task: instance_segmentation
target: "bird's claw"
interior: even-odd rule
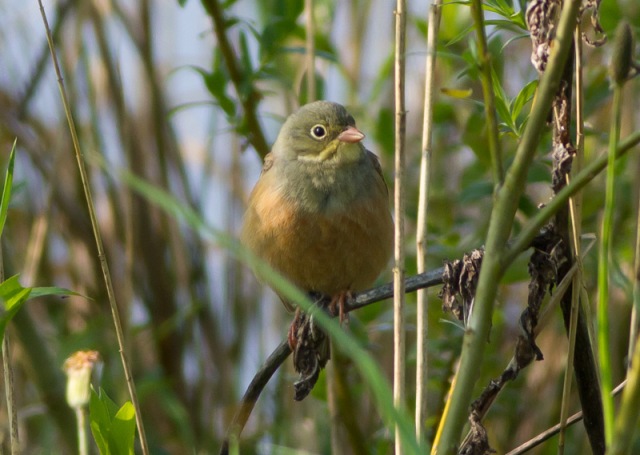
[[[339,317],[340,324],[348,323],[349,318],[348,314],[345,310],[346,301],[352,298],[352,293],[349,291],[342,291],[332,298],[331,302],[329,304],[329,310],[330,314],[334,317]]]

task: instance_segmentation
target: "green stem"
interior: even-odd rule
[[[5,331],[2,340],[2,359],[5,393],[7,405],[7,411],[9,424],[10,444],[11,455],[20,453],[17,412],[15,400],[14,387],[13,368],[11,364],[11,360],[10,345],[7,331]],[[5,278],[3,256],[1,242],[0,244],[0,283],[4,282]],[[4,203],[9,204],[7,199]],[[14,149],[15,151],[15,142]]]
[[[613,400],[611,396],[612,384],[611,362],[609,348],[609,320],[608,316],[609,280],[609,262],[613,225],[614,196],[615,180],[615,152],[620,133],[621,109],[621,86],[617,83],[614,87],[612,108],[613,114],[613,120],[610,134],[604,210],[602,225],[600,248],[598,259],[598,305],[597,309],[598,327],[597,333],[602,396],[605,426],[606,446],[611,446],[614,420],[614,411]]]
[[[503,184],[504,176],[498,130],[498,124],[496,112],[492,74],[491,57],[489,51],[485,32],[484,21],[482,6],[482,0],[472,0],[471,5],[471,10],[476,32],[479,51],[479,59],[480,79],[483,91],[484,105],[487,124],[487,132],[488,142],[492,164],[493,177],[495,188],[499,188]]]
[[[78,439],[78,443],[79,455],[89,455],[89,450],[88,437],[86,429],[86,409],[80,405],[79,407],[75,408],[75,412],[77,424]]]
[[[561,207],[565,205],[569,198],[579,191],[596,177],[608,164],[608,156],[605,153],[597,158],[588,165],[577,175],[573,178],[571,183],[565,187],[550,201],[540,210],[536,214],[526,225],[520,233],[511,243],[506,254],[503,256],[502,266],[504,270],[514,261],[517,256],[527,249],[533,239],[544,225]],[[620,142],[615,150],[615,159],[619,158],[632,148],[640,143],[640,131],[636,131]]]
[[[495,204],[492,210],[486,247],[475,300],[475,307],[464,337],[460,365],[453,385],[450,399],[441,423],[434,451],[439,454],[454,453],[464,424],[472,392],[482,366],[482,359],[489,333],[493,311],[493,306],[499,283],[503,273],[502,263],[506,243],[511,231],[516,210],[526,182],[527,173],[541,136],[551,104],[552,99],[557,91],[567,57],[570,49],[577,17],[581,1],[573,0],[565,3],[562,11],[553,52],[546,71],[542,77],[532,111],[513,163],[507,174],[503,185],[496,193]]]

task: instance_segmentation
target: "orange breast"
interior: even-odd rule
[[[330,295],[347,290],[359,291],[371,286],[386,265],[391,255],[393,238],[393,224],[388,210],[386,192],[376,192],[351,205],[348,210],[326,214],[311,214],[275,192],[266,198],[262,188],[259,184],[255,189],[246,216],[242,235],[244,243],[256,254],[305,291],[315,291]]]

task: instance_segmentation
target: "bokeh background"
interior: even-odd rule
[[[83,150],[88,160],[93,194],[127,340],[128,349],[152,453],[216,453],[242,393],[261,364],[284,337],[291,317],[268,289],[221,246],[134,192],[119,174],[124,169],[165,190],[216,229],[237,237],[247,196],[260,171],[261,161],[239,99],[247,94],[233,86],[203,1],[64,0],[44,1]],[[74,417],[64,403],[63,360],[77,349],[97,349],[104,360],[99,384],[120,405],[128,398],[105,290],[69,134],[37,1],[0,1],[0,162],[4,170],[13,140],[17,138],[16,185],[2,244],[6,276],[19,274],[22,285],[66,287],[91,298],[45,298],[29,302],[9,326],[23,453],[74,453]],[[438,42],[433,168],[430,195],[428,263],[434,269],[483,244],[490,212],[492,187],[481,91],[474,62],[475,38],[467,5],[453,3],[445,5]],[[317,54],[316,69],[319,97],[346,104],[366,136],[365,145],[380,156],[388,182],[393,182],[393,2],[377,0],[314,1]],[[254,90],[260,128],[270,145],[287,115],[306,100],[304,55],[305,19],[302,0],[223,1],[228,36],[236,53],[246,90]],[[500,454],[558,422],[567,343],[559,310],[538,340],[546,359],[532,365],[503,392],[485,422],[493,446]],[[292,401],[294,375],[289,361],[266,387],[243,434],[242,453],[329,453],[330,410],[324,373],[311,396],[301,403]],[[628,343],[640,161],[632,152],[622,167],[616,208],[611,316],[614,384],[622,378]],[[407,53],[407,272],[415,273],[415,238],[428,2],[409,1]],[[526,253],[508,271],[501,289],[483,369],[478,372],[478,392],[509,363],[518,330],[518,318],[527,301]],[[460,350],[462,328],[442,311],[437,289],[430,290],[428,439],[432,439]],[[538,76],[530,63],[531,45],[519,23],[524,4],[507,1],[517,14],[510,20],[491,12],[488,32],[496,73],[509,100]],[[604,152],[609,127],[611,94],[606,69],[610,47],[585,48],[586,161]],[[356,312],[349,327],[391,378],[392,358],[392,307],[384,301]],[[369,453],[391,453],[392,433],[383,424],[368,391],[348,359],[343,359],[354,414]],[[551,196],[549,142],[546,137],[530,173],[526,196],[521,203],[516,230]],[[603,1],[600,18],[609,35],[623,16],[638,28],[640,7],[634,0]],[[604,192],[600,176],[585,190],[583,232],[598,233]],[[638,128],[638,81],[627,85],[621,136]],[[408,383],[411,392],[415,365],[415,296],[408,296]],[[580,423],[568,431],[567,453],[585,453],[588,444]],[[513,157],[519,132],[505,125],[501,138],[506,164]],[[595,305],[595,252],[585,258],[586,286]],[[6,449],[8,430],[5,406],[0,406],[0,441]],[[528,103],[515,121],[519,127],[525,123]],[[556,453],[553,442],[536,453]],[[379,283],[391,280],[390,265]]]

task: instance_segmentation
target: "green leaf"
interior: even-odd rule
[[[440,88],[440,92],[451,97],[459,99],[467,99],[471,97],[473,93],[473,89],[457,89],[445,87]]]
[[[91,430],[101,455],[134,455],[134,443],[136,423],[135,422],[135,412],[132,404],[128,400],[120,409],[109,397],[101,387],[98,393],[92,387],[90,404],[89,405]]]
[[[459,34],[455,36],[446,43],[445,47],[448,47],[460,41],[469,35],[473,29],[473,25],[470,25],[462,30]]]
[[[100,395],[94,390],[92,385],[91,392],[91,397],[89,406],[90,414],[90,427],[99,451],[101,455],[109,454],[108,433],[108,429],[110,426],[110,421],[109,406],[105,401],[109,398],[102,394],[103,390],[100,388]]]
[[[240,89],[241,98],[246,97],[252,88],[253,73],[254,72],[248,43],[246,33],[240,31],[239,39],[240,57],[240,61],[242,68],[242,76],[243,74],[242,83]]]
[[[13,174],[15,158],[15,150],[17,139],[15,139],[12,148],[10,155],[6,176],[4,181],[4,185],[0,202],[0,238],[2,235],[7,216],[8,208],[11,196],[13,179]]]
[[[512,100],[510,108],[513,121],[515,123],[523,108],[529,100],[531,100],[533,97],[537,88],[538,80],[533,80],[523,87],[523,88],[513,100]]]
[[[230,120],[236,115],[236,107],[234,101],[227,95],[226,91],[228,83],[228,77],[225,71],[221,68],[215,69],[211,72],[195,66],[190,67],[200,74],[207,89],[216,100],[218,104],[228,117]]]
[[[21,286],[18,280],[18,275],[14,275],[0,284],[0,298],[3,303],[2,312],[0,316],[0,340],[3,339],[5,330],[8,323],[16,314],[28,298],[33,288],[25,288]]]
[[[523,13],[521,12],[516,12],[512,6],[504,0],[486,0],[483,4],[483,9],[487,11],[493,12],[507,19],[505,25],[509,27],[514,26],[526,30],[526,26]]]
[[[38,297],[54,295],[57,296],[69,296],[71,295],[80,296],[82,295],[64,288],[56,287],[38,287],[34,288],[21,286],[18,280],[19,275],[14,275],[0,284],[0,298],[4,304],[0,311],[0,341],[2,340],[7,325],[26,301]]]
[[[134,445],[136,425],[135,418],[135,410],[131,402],[127,401],[117,412],[112,422],[112,433],[117,449],[117,454],[134,454]]]
[[[40,297],[49,296],[79,296],[91,300],[89,297],[83,295],[65,288],[51,286],[49,287],[37,287],[31,288],[31,292],[29,296],[29,299]]]

